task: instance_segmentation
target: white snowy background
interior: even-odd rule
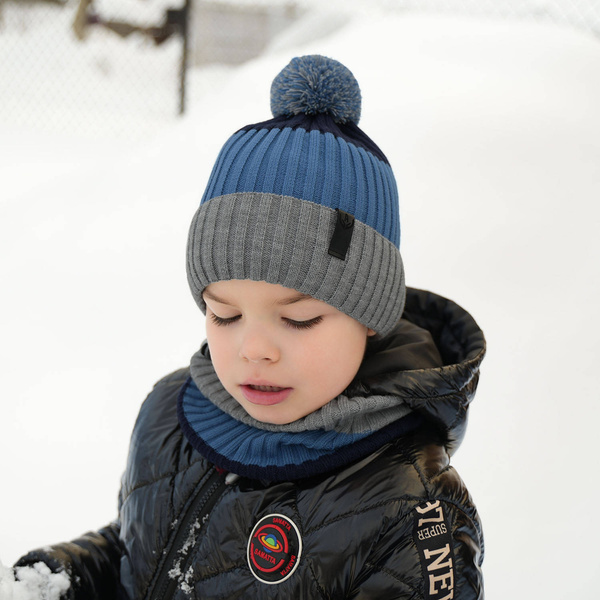
[[[113,136],[85,124],[106,121],[106,132],[121,114],[116,107],[80,106],[72,115],[52,92],[35,110],[48,111],[46,126],[18,127],[3,109],[0,120],[0,560],[8,566],[27,550],[73,537],[112,521],[130,433],[140,404],[157,378],[186,364],[203,339],[204,322],[187,289],[184,258],[187,230],[219,148],[239,126],[270,118],[268,94],[271,79],[295,54],[320,53],[339,59],[353,71],[363,90],[362,128],[378,143],[393,164],[401,194],[402,252],[409,284],[448,296],[470,310],[486,333],[488,349],[465,440],[454,459],[480,510],[486,538],[485,578],[487,598],[560,599],[591,597],[600,573],[597,460],[600,262],[600,40],[590,34],[557,24],[355,10],[344,26],[332,32],[326,27],[345,19],[314,13],[279,38],[265,55],[239,68],[205,68],[193,72],[189,111],[184,119],[128,117],[129,132]],[[83,53],[106,68],[78,72],[74,86],[117,86],[126,99],[130,92],[116,49],[143,53],[143,47],[98,37],[83,48],[72,40],[73,66]],[[0,61],[0,102],[18,102],[18,88],[6,89],[8,61]],[[0,53],[31,40],[0,34]],[[70,117],[79,122],[68,135],[51,124]],[[59,72],[40,66],[39,78],[60,84]]]

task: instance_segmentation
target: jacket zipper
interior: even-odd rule
[[[179,583],[179,577],[169,577],[169,572],[176,568],[182,574],[186,573],[193,552],[188,551],[178,556],[186,542],[191,539],[194,534],[197,538],[208,516],[227,485],[225,474],[220,473],[213,467],[212,472],[197,494],[181,519],[181,524],[177,530],[174,538],[152,590],[148,597],[151,600],[168,600],[173,597]],[[192,529],[197,529],[196,533]]]

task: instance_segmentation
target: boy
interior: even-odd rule
[[[295,58],[274,80],[271,93],[272,120],[242,128],[227,141],[217,160],[190,230],[187,255],[188,277],[193,296],[207,316],[207,341],[186,368],[160,380],[144,403],[134,429],[119,501],[119,519],[104,529],[74,541],[31,553],[19,561],[20,566],[42,562],[70,576],[69,598],[181,599],[186,598],[340,598],[483,599],[481,568],[483,543],[478,514],[462,481],[448,463],[462,437],[485,349],[483,334],[467,312],[437,295],[405,288],[395,179],[383,152],[356,126],[360,115],[360,90],[352,74],[341,63],[319,56]]]

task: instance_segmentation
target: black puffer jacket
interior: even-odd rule
[[[483,540],[479,519],[466,487],[448,461],[464,435],[468,406],[474,394],[485,347],[483,335],[471,316],[455,304],[431,293],[410,290],[403,319],[430,331],[445,366],[426,369],[410,368],[431,350],[410,324],[383,340],[375,341],[359,373],[361,385],[377,394],[397,394],[423,417],[422,423],[409,433],[334,472],[295,481],[276,483],[240,478],[221,472],[194,450],[183,435],[176,414],[177,397],[190,372],[186,369],[176,372],[158,383],[143,405],[133,432],[129,458],[121,489],[118,522],[72,542],[28,554],[19,565],[43,560],[56,570],[64,568],[70,573],[72,599],[231,599],[235,598],[362,599],[482,599]]]

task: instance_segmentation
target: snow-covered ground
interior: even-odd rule
[[[0,560],[8,566],[28,549],[67,539],[112,520],[131,429],[141,402],[157,378],[185,364],[203,339],[203,320],[187,288],[184,259],[187,229],[220,145],[239,126],[268,118],[270,80],[296,54],[321,52],[350,66],[363,90],[362,128],[381,146],[394,167],[401,195],[402,249],[409,284],[449,296],[470,310],[486,332],[489,348],[465,441],[454,461],[472,492],[483,519],[486,542],[485,576],[488,598],[561,599],[589,596],[600,573],[599,526],[592,509],[600,489],[595,473],[596,427],[600,419],[597,348],[600,247],[600,42],[587,34],[549,24],[382,12],[355,14],[340,31],[326,32],[327,18],[310,16],[280,38],[266,55],[238,69],[213,68],[194,72],[190,112],[182,121],[161,118],[152,135],[136,143],[87,130],[78,112],[79,133],[23,128],[0,118]],[[110,83],[114,57],[109,54],[99,80]],[[88,105],[89,117],[111,119],[109,112]],[[55,104],[39,105],[52,119]],[[127,95],[127,79],[119,83]]]

